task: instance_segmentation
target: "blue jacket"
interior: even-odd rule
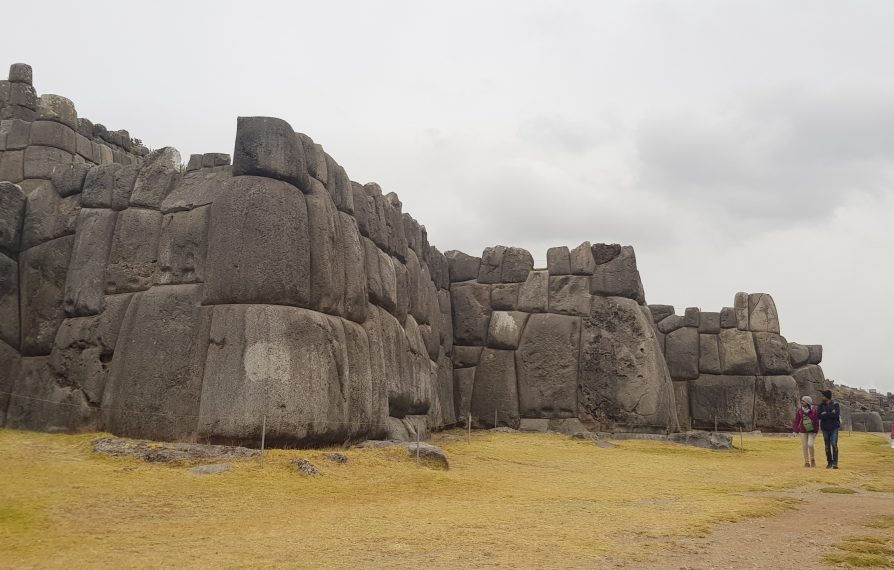
[[[818,408],[818,410],[820,421],[820,428],[825,431],[835,430],[840,428],[840,408],[838,403],[833,401],[829,403],[821,403]]]

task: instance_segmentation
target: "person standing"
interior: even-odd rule
[[[822,402],[818,408],[818,414],[820,421],[820,425],[823,435],[827,460],[827,469],[838,469],[839,450],[838,449],[838,438],[840,427],[840,405],[832,399],[832,392],[828,390],[821,391],[822,397]]]
[[[805,467],[816,467],[814,442],[819,429],[820,422],[817,410],[813,405],[812,397],[804,396],[801,399],[801,405],[798,409],[792,428],[793,433],[800,434],[802,443]]]

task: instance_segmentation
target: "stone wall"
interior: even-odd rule
[[[575,248],[560,247],[549,249],[547,269],[534,269],[532,256],[523,249],[500,246],[487,248],[479,259],[457,251],[447,251],[453,306],[455,400],[460,421],[470,417],[475,426],[490,427],[496,424],[517,427],[527,419],[576,419],[592,429],[611,430],[674,431],[678,428],[671,379],[663,359],[644,296],[633,248],[586,242]]]
[[[818,404],[820,391],[830,387],[819,364],[822,358],[822,346],[791,343],[781,336],[778,313],[772,297],[766,293],[749,294],[740,292],[735,295],[734,307],[725,307],[718,312],[707,312],[688,307],[682,315],[677,315],[671,305],[649,305],[657,335],[674,383],[679,421],[682,426],[698,429],[714,429],[735,430],[789,431],[800,395],[810,395]]]

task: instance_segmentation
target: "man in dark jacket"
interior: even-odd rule
[[[829,389],[821,392],[822,396],[822,402],[818,408],[818,413],[820,420],[820,425],[823,435],[827,460],[827,469],[838,469],[838,437],[840,426],[840,405],[832,400],[832,393]]]

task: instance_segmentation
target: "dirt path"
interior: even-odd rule
[[[821,562],[822,555],[833,551],[830,546],[846,536],[856,535],[879,534],[863,526],[871,517],[894,514],[894,495],[861,491],[852,495],[828,494],[813,488],[768,495],[800,499],[804,501],[797,508],[774,517],[756,519],[722,525],[708,537],[702,539],[680,540],[661,555],[661,560],[651,565],[638,564],[637,568],[672,569],[696,569],[828,567]]]

